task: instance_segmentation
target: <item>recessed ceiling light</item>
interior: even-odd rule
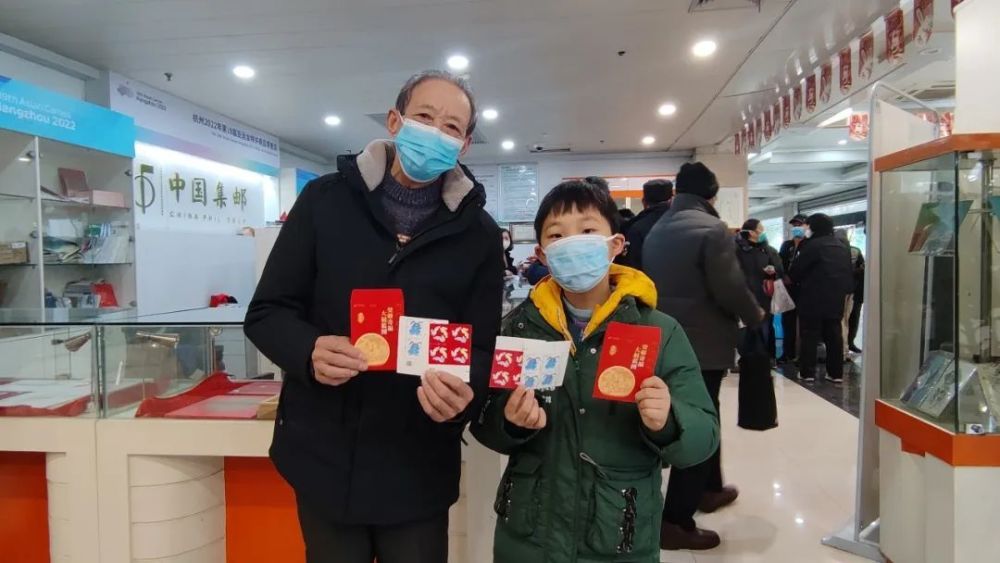
[[[493,121],[497,119],[499,115],[499,111],[494,108],[485,108],[482,113],[482,117],[488,121]]]
[[[676,113],[677,109],[676,105],[672,103],[665,103],[658,108],[659,115],[664,116],[670,116]]]
[[[747,154],[747,159],[750,160],[757,157],[758,155],[759,154],[755,153],[752,152]]]
[[[849,142],[845,139],[842,139],[838,141],[838,145],[840,145],[842,146],[847,144]]]
[[[256,74],[255,69],[249,66],[245,65],[237,65],[232,70],[233,74],[237,77],[244,80],[248,80],[254,78]]]
[[[641,141],[643,145],[651,145],[655,143],[656,141],[655,137],[647,135],[648,136],[643,137]]]
[[[462,71],[467,69],[469,65],[470,61],[466,56],[457,54],[451,56],[447,59],[447,63],[449,67],[453,70],[458,71]]]
[[[333,127],[338,126],[343,122],[340,117],[336,115],[327,115],[324,119],[324,123],[329,126]]]
[[[696,57],[703,58],[709,57],[715,53],[717,49],[717,43],[712,40],[703,40],[694,44],[692,48],[692,52]]]
[[[25,163],[29,163],[32,162],[32,158],[28,156],[24,155],[18,157],[18,161]]]
[[[502,148],[506,151],[514,150],[515,146],[515,142],[512,140],[507,139],[509,140],[504,140],[501,144]]]

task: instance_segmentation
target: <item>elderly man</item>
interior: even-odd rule
[[[286,371],[271,450],[275,466],[296,492],[308,563],[439,563],[447,560],[448,509],[459,497],[461,435],[466,423],[485,396],[492,350],[500,321],[504,261],[499,228],[484,210],[485,190],[457,160],[468,149],[476,123],[476,105],[465,81],[444,72],[428,72],[412,77],[402,89],[386,120],[391,140],[375,140],[359,155],[338,158],[338,172],[312,181],[298,199],[272,251],[246,319],[246,333],[259,349]],[[472,386],[449,374],[430,370],[421,378],[391,373],[370,373],[363,353],[348,341],[350,294],[356,288],[402,288],[406,314],[473,325]]]
[[[682,165],[676,179],[676,194],[669,210],[652,229],[645,241],[643,252],[644,271],[655,282],[660,297],[658,307],[681,324],[692,344],[699,361],[704,381],[718,411],[722,379],[735,362],[739,319],[748,325],[758,325],[766,315],[749,289],[737,258],[733,239],[714,206],[720,188],[715,174],[703,164],[697,162]],[[669,550],[707,550],[718,546],[722,540],[716,532],[697,528],[693,517],[696,511],[713,512],[733,503],[739,494],[736,487],[724,486],[721,468],[721,450],[717,450],[711,458],[693,467],[672,469],[667,492],[661,531],[661,548]]]

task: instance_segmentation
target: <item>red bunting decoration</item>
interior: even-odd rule
[[[933,32],[933,24],[934,0],[914,0],[914,41],[919,46],[924,46],[928,44]]]
[[[820,94],[819,94],[821,103],[827,103],[831,100],[832,86],[832,63],[828,62],[821,67],[820,78]]]
[[[775,104],[773,108],[773,120],[774,134],[777,135],[780,131],[782,127],[781,105],[780,101]]]
[[[791,123],[791,105],[790,98],[788,94],[787,94],[782,97],[782,124],[784,128],[788,128]]]
[[[806,79],[805,107],[808,112],[811,113],[815,111],[817,106],[817,87],[815,74],[810,74]]]
[[[848,94],[852,87],[852,74],[851,47],[849,46],[840,51],[839,56],[839,69],[840,89],[842,94]]]
[[[866,80],[870,79],[873,73],[875,56],[874,37],[873,32],[869,32],[862,36],[860,40],[858,62],[858,75],[861,80]]]
[[[763,134],[764,138],[768,141],[771,139],[773,132],[772,117],[770,109],[766,109],[764,113],[763,122]]]
[[[849,122],[849,135],[851,139],[859,141],[867,139],[869,134],[870,122],[869,114],[865,112],[860,112],[851,114]]]
[[[884,17],[886,28],[886,60],[893,64],[897,64],[902,61],[905,51],[904,16],[901,8],[897,8]]]
[[[793,117],[796,122],[802,119],[803,100],[801,85],[796,85],[793,91]]]

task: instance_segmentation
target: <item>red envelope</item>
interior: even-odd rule
[[[653,377],[661,342],[661,328],[611,322],[607,329],[595,379],[593,398],[624,402],[635,402],[635,396],[644,380]]]
[[[369,357],[369,371],[395,371],[397,366],[398,328],[399,318],[404,314],[404,299],[402,289],[355,289],[351,295],[351,343],[363,351]]]
[[[430,324],[430,340],[428,352],[428,357],[430,365],[448,365],[467,366],[471,364],[472,339],[472,325],[447,323],[449,324]]]
[[[514,390],[520,384],[520,380],[523,368],[524,352],[517,350],[498,350],[494,353],[489,386],[495,389],[505,389]]]

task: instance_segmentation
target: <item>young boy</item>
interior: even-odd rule
[[[494,563],[659,562],[661,510],[661,465],[688,467],[708,459],[719,444],[718,417],[706,390],[694,352],[678,322],[656,310],[656,291],[652,281],[639,271],[611,263],[624,248],[624,237],[618,232],[618,212],[608,191],[584,182],[570,181],[555,187],[542,201],[535,222],[538,259],[549,267],[552,276],[537,284],[528,300],[505,318],[502,335],[552,341],[572,340],[574,346],[563,388],[535,393],[520,389],[492,394],[472,427],[473,435],[486,446],[511,458],[498,490],[495,508],[498,515],[494,549]],[[655,375],[643,383],[635,404],[615,403],[592,398],[606,327],[610,321],[659,327],[663,332]]]

